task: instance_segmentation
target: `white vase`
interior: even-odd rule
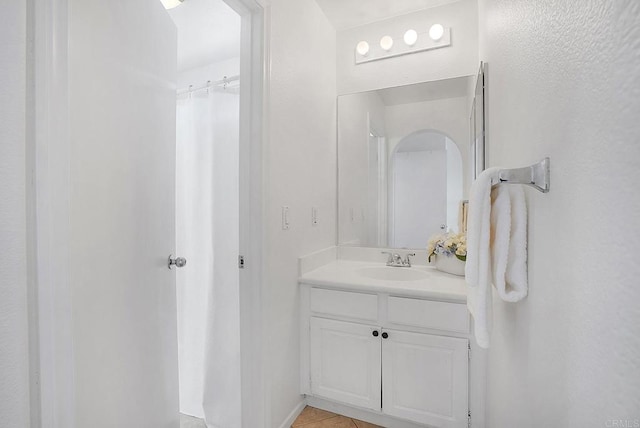
[[[439,270],[448,273],[455,275],[461,276],[465,276],[465,262],[459,259],[454,255],[449,256],[443,255],[436,255],[435,267]]]

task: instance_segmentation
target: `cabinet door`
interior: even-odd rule
[[[389,330],[385,329],[382,342],[382,351],[383,413],[437,427],[458,428],[467,427],[468,405],[468,340],[464,339]]]
[[[354,323],[312,317],[310,324],[310,334],[311,390],[314,395],[362,407],[379,410],[381,406],[381,343],[379,335],[374,336],[373,331],[380,331],[376,327]]]

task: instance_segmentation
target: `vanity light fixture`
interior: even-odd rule
[[[167,9],[172,9],[180,5],[185,1],[183,0],[161,0],[162,3],[166,10]]]
[[[429,34],[430,38],[434,41],[438,41],[443,37],[444,33],[444,27],[440,24],[433,24],[429,30]]]
[[[407,46],[414,46],[416,43],[418,38],[418,34],[415,30],[411,29],[410,29],[405,32],[404,37],[404,41]]]
[[[354,54],[355,64],[359,64],[411,54],[447,47],[451,45],[451,29],[442,25],[443,24],[427,24],[421,31],[413,28],[407,29],[404,33],[396,34],[387,34],[380,38],[379,43],[371,43],[371,41],[362,40],[357,43]],[[404,40],[404,43],[399,42],[394,44],[395,40]]]
[[[357,53],[362,56],[366,56],[369,52],[370,48],[368,43],[365,41],[361,41],[357,44],[356,49]]]
[[[385,51],[390,51],[393,46],[393,39],[391,36],[385,35],[387,36],[383,36],[380,40],[380,47]]]

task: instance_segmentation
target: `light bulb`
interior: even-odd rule
[[[444,33],[444,27],[440,24],[436,24],[432,25],[429,31],[429,35],[430,37],[433,41],[437,41],[439,40],[443,37]]]
[[[404,41],[406,45],[411,46],[415,45],[417,41],[418,35],[416,31],[412,29],[410,29],[405,32],[404,37]]]
[[[393,40],[392,37],[388,36],[385,36],[381,38],[380,42],[380,46],[383,50],[388,51],[392,48],[393,44]]]
[[[356,49],[357,53],[362,56],[366,56],[368,54],[369,50],[369,44],[365,41],[361,41],[357,44]]]
[[[180,5],[185,0],[161,0],[162,3],[166,10],[167,9],[171,9],[176,7]]]

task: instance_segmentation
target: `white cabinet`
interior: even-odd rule
[[[378,329],[365,325],[312,317],[310,324],[311,370],[311,392],[318,396],[370,409],[380,409],[381,397],[381,371],[381,355],[379,335]],[[374,338],[373,331],[378,336]]]
[[[382,409],[385,414],[439,427],[467,427],[468,403],[468,339],[392,330],[384,330],[382,342],[382,388],[383,394]]]
[[[380,294],[346,292],[312,287],[302,287],[302,392],[314,397],[373,411],[382,418],[397,418],[424,426],[443,428],[466,428],[468,423],[469,406],[469,320],[465,304],[433,301]]]

